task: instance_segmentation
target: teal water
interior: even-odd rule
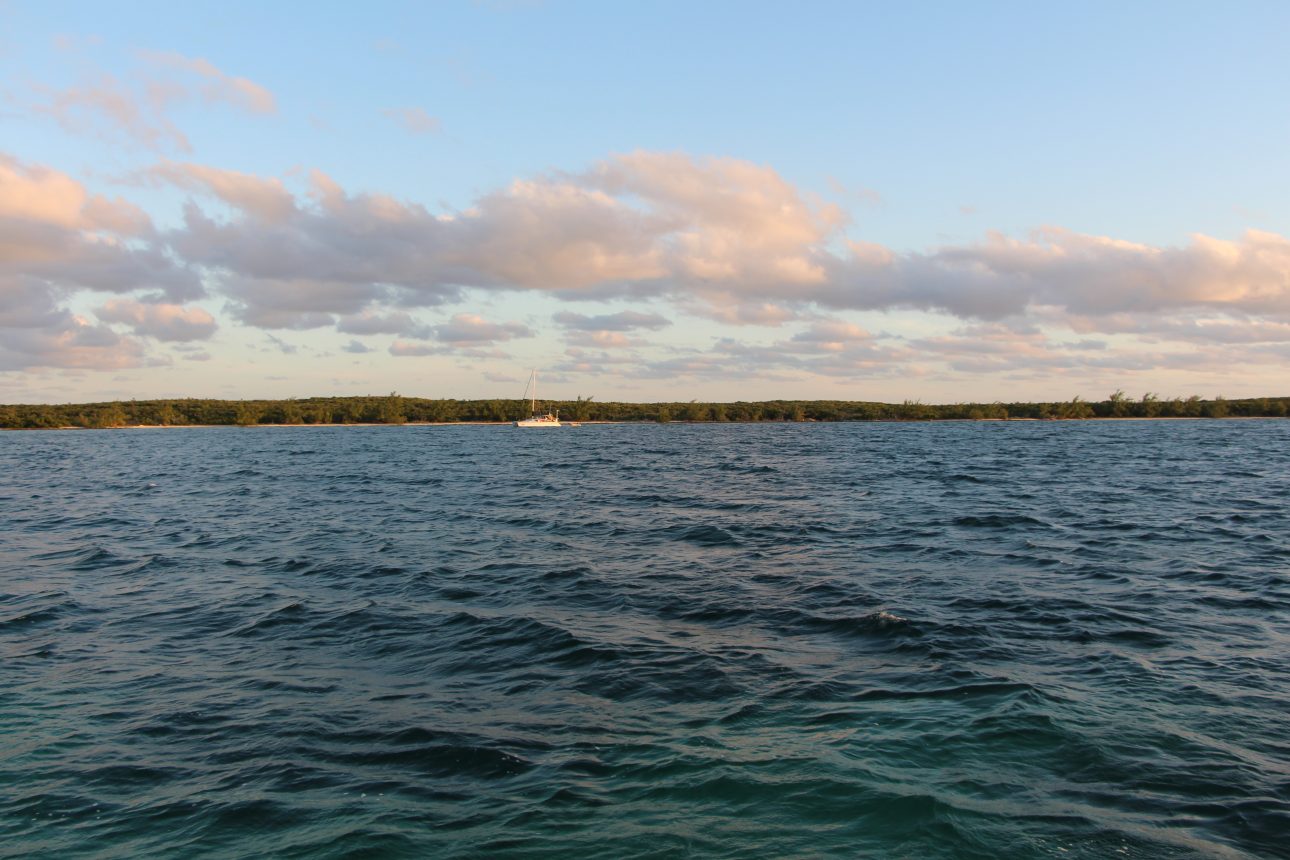
[[[238,428],[0,433],[0,857],[577,857],[1246,858],[1290,855],[1290,421],[600,426],[539,433],[492,427]]]

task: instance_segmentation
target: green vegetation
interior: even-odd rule
[[[1136,401],[1118,390],[1102,402],[1088,402],[1077,397],[1067,402],[926,404],[908,400],[899,404],[856,401],[778,401],[722,403],[676,402],[660,403],[595,402],[590,396],[569,402],[549,401],[544,404],[572,420],[680,422],[1000,420],[1027,419],[1285,417],[1290,411],[1290,397],[1227,400],[1221,397],[1206,401],[1198,397],[1165,399],[1149,393]],[[527,400],[436,400],[407,397],[392,393],[387,396],[234,401],[198,399],[136,401],[57,405],[0,405],[0,428],[116,427],[127,426],[307,424],[482,422],[510,421],[527,415]]]

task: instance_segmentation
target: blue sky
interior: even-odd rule
[[[1290,7],[1277,3],[1203,4],[766,4],[378,3],[309,12],[274,4],[9,4],[0,5],[0,184],[9,238],[0,269],[0,400],[60,401],[100,396],[296,396],[397,391],[422,396],[509,396],[529,366],[543,366],[555,395],[595,391],[601,399],[820,397],[933,400],[1098,397],[1116,389],[1167,394],[1284,394],[1290,355],[1290,115],[1282,107],[1290,78]]]

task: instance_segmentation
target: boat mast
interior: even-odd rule
[[[531,403],[531,414],[536,415],[536,369],[533,369],[531,376],[531,394],[532,398]]]

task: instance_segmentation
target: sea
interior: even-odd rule
[[[0,432],[0,857],[32,858],[1290,858],[1290,421],[1274,420],[596,425],[537,432],[500,426],[240,427]]]

